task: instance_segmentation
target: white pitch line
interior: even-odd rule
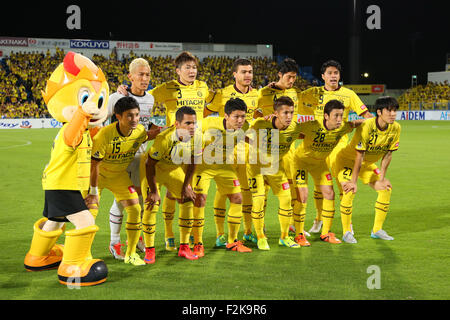
[[[6,146],[2,147],[0,145],[0,149],[7,149],[19,147],[31,145],[33,143],[30,141],[24,140],[27,142],[24,144],[14,145],[10,146]]]

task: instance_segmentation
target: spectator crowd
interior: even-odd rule
[[[20,52],[14,53],[0,61],[0,118],[31,118],[50,117],[43,100],[41,90],[45,90],[46,82],[54,70],[63,60],[66,53],[58,48],[55,55],[51,55],[49,51],[45,53],[24,53]],[[198,80],[205,81],[211,91],[222,88],[233,83],[231,68],[235,58],[220,56],[209,56],[200,61]],[[119,59],[113,49],[109,57],[94,55],[92,59],[103,71],[108,80],[111,93],[115,92],[120,84],[128,84],[128,66],[131,61],[138,57],[132,50],[129,55]],[[156,56],[139,55],[148,61],[151,67],[151,88],[165,82],[177,78],[174,65],[174,59],[169,56]],[[265,86],[270,82],[278,80],[276,61],[270,58],[262,57],[249,58],[253,62],[254,78],[253,86],[258,89]],[[295,86],[302,89],[307,89],[312,84],[298,76]]]

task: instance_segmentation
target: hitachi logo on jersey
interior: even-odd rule
[[[132,157],[134,157],[136,151],[129,151],[129,152],[118,154],[112,154],[107,157],[107,160],[117,160],[124,159]]]
[[[204,99],[190,99],[188,100],[178,100],[177,103],[177,107],[188,106],[196,106],[203,105],[204,103]]]
[[[389,147],[390,146],[376,146],[374,147],[370,147],[366,150],[369,152],[377,152],[384,151],[382,152],[388,151]]]

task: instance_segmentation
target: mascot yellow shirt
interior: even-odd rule
[[[64,133],[68,125],[66,122],[60,130],[54,141],[51,153],[51,157],[49,162],[44,170],[42,178],[42,185],[44,190],[88,190],[90,179],[90,169],[92,145],[92,141],[90,135],[89,130],[84,130],[81,142],[76,148],[69,147],[64,141]]]

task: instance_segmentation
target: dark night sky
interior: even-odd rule
[[[321,63],[330,58],[340,61],[344,68],[344,83],[349,77],[349,48],[353,0],[277,1],[266,2],[258,1],[208,1],[182,2],[149,0],[113,2],[101,7],[98,2],[61,1],[57,3],[34,2],[26,5],[19,1],[2,4],[2,18],[0,22],[0,34],[7,36],[17,36],[96,39],[103,40],[127,40],[181,42],[208,42],[210,33],[215,43],[233,43],[274,44],[274,54],[286,55],[293,58],[302,66],[313,66],[313,73],[318,77]],[[359,30],[360,36],[360,72],[370,72],[369,83],[385,83],[390,88],[406,88],[411,84],[411,74],[418,74],[419,83],[426,83],[427,72],[445,70],[446,53],[450,53],[450,23],[446,11],[445,1],[401,1],[358,0],[360,16]],[[66,6],[77,3],[81,8],[82,31],[71,31],[66,28]],[[367,30],[366,25],[366,7],[374,3],[381,8],[381,30]]]

